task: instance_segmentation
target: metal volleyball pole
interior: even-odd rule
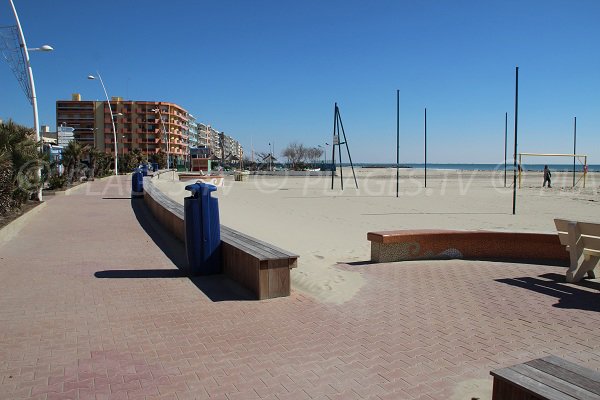
[[[507,112],[505,112],[505,122],[504,143],[504,187],[506,187],[507,183]]]
[[[399,90],[397,90],[397,144],[396,148],[397,152],[396,163],[396,197],[399,197]]]
[[[575,174],[576,162],[576,138],[577,128],[576,117],[574,117],[574,146],[573,155],[574,153],[573,162],[573,188],[575,187],[576,173]]]
[[[331,183],[331,190],[335,189],[334,188],[335,170],[335,150],[336,140],[335,140],[337,121],[337,103],[335,103],[334,106],[334,113],[333,128],[333,132],[332,153],[332,162]]]
[[[515,111],[514,134],[514,152],[513,161],[514,165],[513,172],[513,205],[512,214],[515,215],[516,211],[516,199],[517,183],[516,185],[517,177],[517,142],[518,114],[518,76],[519,68],[517,65],[515,72]]]
[[[425,107],[424,118],[424,168],[424,183],[425,189],[427,186],[427,110]]]

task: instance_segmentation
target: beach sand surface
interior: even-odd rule
[[[225,185],[214,194],[219,200],[221,223],[225,225],[300,255],[298,267],[292,271],[292,288],[310,294],[320,301],[340,304],[352,298],[364,284],[359,267],[353,270],[335,268],[338,263],[359,265],[370,260],[370,243],[365,239],[368,231],[411,229],[501,230],[506,231],[555,232],[553,218],[562,218],[600,222],[600,174],[588,173],[586,181],[586,188],[582,188],[581,175],[577,175],[578,187],[572,188],[572,173],[553,173],[553,188],[542,188],[542,173],[525,172],[516,197],[516,215],[512,214],[513,201],[512,170],[507,175],[507,187],[504,187],[504,171],[475,171],[427,170],[427,188],[424,187],[424,169],[400,169],[399,194],[396,198],[396,169],[356,169],[359,189],[356,189],[350,168],[343,168],[344,190],[340,189],[340,176],[335,177],[333,191],[331,176],[318,177],[252,176],[245,182],[235,182],[231,176],[226,178]],[[175,181],[164,176],[154,181],[158,189],[183,205],[183,198],[190,193],[183,188],[192,182]]]

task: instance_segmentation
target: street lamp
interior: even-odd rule
[[[113,132],[114,145],[115,159],[115,176],[119,175],[118,174],[118,156],[117,139],[113,113],[109,98],[104,84],[100,74],[97,70],[97,76],[100,82],[105,94],[109,109],[111,117],[112,128]],[[88,75],[88,80],[95,80],[96,76],[92,75]],[[120,112],[118,115],[122,115]]]
[[[167,142],[166,141],[167,161],[167,169],[170,169],[170,163],[171,165],[170,158],[170,139],[169,135],[166,131],[163,119],[162,118],[162,114],[159,106],[157,108],[150,110],[156,113],[158,113],[162,128],[163,134],[166,138]]]
[[[272,171],[272,159],[273,157],[271,148],[271,144],[269,141],[269,170]]]
[[[52,51],[52,47],[48,45],[44,45],[38,48],[28,48],[16,9],[12,0],[9,0],[15,18],[19,43],[21,50],[21,56],[24,61],[25,71],[22,70],[23,64],[19,63],[10,66],[21,84],[33,108],[34,128],[36,136],[36,140],[41,147],[42,143],[39,127],[39,122],[37,100],[34,80],[29,55],[29,51],[41,51],[45,52]],[[39,201],[42,201],[42,186],[40,185],[37,195]],[[41,167],[36,170],[37,179],[41,181]],[[23,75],[27,75],[26,80]],[[7,61],[11,62],[7,57]],[[40,146],[39,150],[42,150]]]

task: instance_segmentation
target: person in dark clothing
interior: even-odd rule
[[[549,168],[548,165],[545,165],[544,170],[544,176],[543,187],[545,187],[547,181],[548,185],[548,188],[551,188],[551,173]]]

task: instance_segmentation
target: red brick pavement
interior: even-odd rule
[[[418,262],[340,267],[360,270],[367,283],[351,301],[341,305],[323,304],[294,290],[292,297],[261,301],[213,301],[186,277],[106,279],[94,277],[95,272],[111,270],[174,269],[174,264],[158,248],[135,218],[128,196],[129,179],[121,177],[118,182],[92,182],[68,196],[52,198],[45,209],[28,223],[17,237],[0,247],[0,398],[5,399],[307,399],[433,399],[470,398],[469,393],[456,394],[457,387],[476,378],[492,383],[488,371],[552,353],[593,369],[600,369],[600,305],[597,284],[573,285],[564,283],[562,267],[465,261]]]

